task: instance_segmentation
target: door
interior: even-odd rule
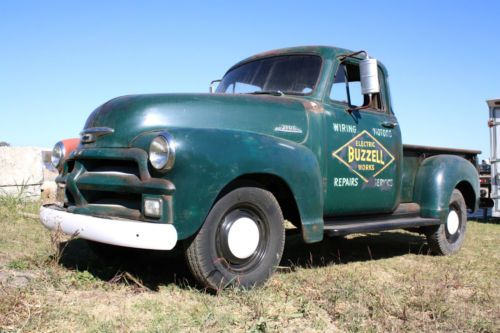
[[[394,211],[399,203],[399,196],[401,185],[402,147],[400,130],[395,117],[392,113],[388,89],[383,71],[379,67],[379,77],[381,93],[362,96],[359,75],[359,65],[355,62],[345,62],[339,66],[332,80],[330,95],[325,102],[325,111],[327,150],[328,161],[327,166],[327,193],[325,201],[325,216],[337,216],[386,213]]]

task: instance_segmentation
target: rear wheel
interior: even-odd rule
[[[428,243],[432,252],[441,255],[448,255],[457,252],[461,247],[465,237],[467,218],[467,210],[464,198],[459,190],[454,189],[450,200],[448,214],[439,226],[429,227],[426,232]]]
[[[193,274],[202,285],[213,290],[218,290],[230,285],[245,287],[250,287],[261,284],[266,281],[275,270],[279,263],[283,252],[285,236],[283,217],[279,204],[273,194],[266,190],[254,187],[244,187],[233,190],[220,199],[213,207],[199,232],[186,247],[186,256],[188,264]]]

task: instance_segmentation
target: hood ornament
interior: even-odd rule
[[[91,143],[96,141],[98,137],[110,134],[114,132],[114,129],[107,127],[94,127],[85,129],[80,133],[81,137],[81,142],[84,143]]]

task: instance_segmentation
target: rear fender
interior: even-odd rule
[[[428,158],[423,161],[418,170],[415,181],[415,185],[413,195],[413,201],[417,203],[421,206],[421,216],[432,218],[444,218],[448,211],[449,202],[452,192],[459,184],[468,183],[474,192],[474,207],[468,207],[476,210],[479,198],[479,176],[475,167],[468,161],[460,157],[453,155],[437,155]]]

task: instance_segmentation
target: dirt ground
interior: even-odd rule
[[[500,252],[500,224],[469,221],[466,241],[461,251],[450,257],[429,256],[425,238],[419,235],[401,231],[349,236],[345,238],[329,238],[318,244],[306,245],[292,229],[288,233],[284,257],[277,272],[264,287],[251,290],[228,289],[215,294],[200,290],[189,274],[180,249],[165,253],[146,251],[124,251],[115,258],[97,258],[82,239],[64,239],[45,230],[36,219],[37,203],[27,204],[4,199],[0,204],[0,332],[58,332],[62,331],[95,332],[173,332],[177,331],[312,332],[336,331],[385,332],[500,332]]]

